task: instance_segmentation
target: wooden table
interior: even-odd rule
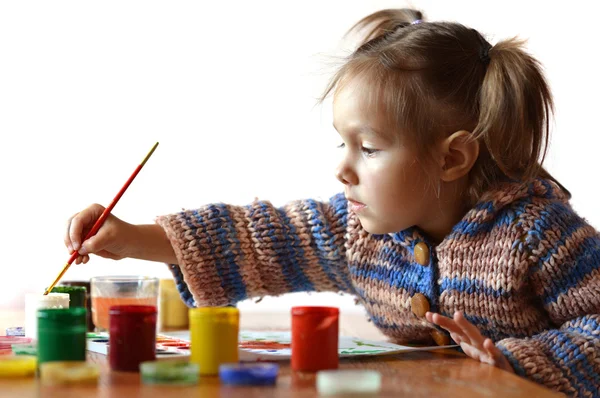
[[[357,359],[341,359],[340,369],[377,369],[383,376],[383,388],[377,396],[443,397],[544,397],[561,396],[541,386],[517,376],[470,359],[455,349],[427,352],[414,352],[388,356]],[[101,368],[101,377],[97,386],[75,387],[53,387],[43,386],[34,378],[16,380],[0,379],[0,397],[14,397],[18,398],[41,397],[79,398],[86,397],[157,397],[161,398],[180,397],[310,397],[317,396],[314,375],[293,373],[289,367],[289,363],[282,364],[276,387],[236,387],[220,386],[217,377],[202,377],[199,386],[189,387],[143,386],[138,373],[110,372],[105,356],[88,352],[88,360],[99,364]],[[241,329],[269,329],[276,330],[289,329],[290,315],[282,313],[269,314],[249,312],[241,314]],[[340,333],[369,339],[382,340],[384,336],[360,314],[341,314]],[[6,327],[23,325],[23,312],[0,311],[0,334],[4,334]]]

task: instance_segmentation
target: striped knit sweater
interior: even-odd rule
[[[180,265],[170,265],[183,298],[189,306],[218,306],[232,304],[248,298],[302,291],[339,291],[356,295],[378,328],[395,342],[429,342],[436,327],[411,311],[411,298],[419,292],[426,297],[432,310],[448,316],[459,310],[501,349],[512,365],[516,373],[556,390],[575,396],[600,396],[600,234],[575,213],[568,203],[568,196],[549,180],[537,180],[528,185],[507,183],[485,194],[440,244],[434,246],[425,234],[414,228],[387,235],[372,235],[362,229],[356,217],[347,211],[347,202],[341,193],[326,202],[311,200],[295,201],[279,209],[261,200],[245,207],[217,204],[158,218],[157,222],[164,228],[175,250]],[[415,260],[414,248],[420,241],[429,246],[429,264],[421,265]]]

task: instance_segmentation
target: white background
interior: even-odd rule
[[[4,1],[0,2],[0,265],[0,307],[22,307],[24,292],[40,291],[53,280],[69,256],[62,242],[67,217],[94,202],[107,205],[152,145],[159,140],[160,146],[114,210],[114,214],[132,223],[151,223],[156,216],[215,201],[246,204],[256,197],[281,205],[288,200],[309,197],[326,199],[341,188],[334,177],[336,135],[331,127],[330,104],[314,106],[337,62],[334,56],[347,55],[354,43],[341,37],[359,19],[377,9],[407,5],[400,1],[305,0],[301,2],[277,1]],[[556,98],[557,113],[547,168],[572,191],[574,208],[595,226],[600,227],[600,207],[598,203],[598,153],[600,131],[597,124],[599,83],[597,75],[597,15],[586,1],[557,2],[517,1],[429,1],[413,1],[432,20],[458,21],[482,31],[492,42],[516,35],[529,40],[528,48],[544,65]],[[94,257],[86,266],[72,266],[65,278],[73,280],[108,274],[141,274],[170,277],[165,265],[125,259],[119,263]],[[298,304],[324,303],[355,309],[351,296],[302,294],[241,305],[245,309],[286,308]]]

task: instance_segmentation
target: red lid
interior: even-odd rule
[[[339,310],[337,307],[315,306],[295,306],[297,307],[292,307],[291,312],[292,315],[296,315],[317,314],[327,316],[335,315],[339,315]]]

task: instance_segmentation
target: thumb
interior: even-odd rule
[[[84,241],[78,251],[79,255],[87,255],[92,253],[96,253],[104,249],[106,245],[106,239],[104,239],[102,234],[99,233]]]

